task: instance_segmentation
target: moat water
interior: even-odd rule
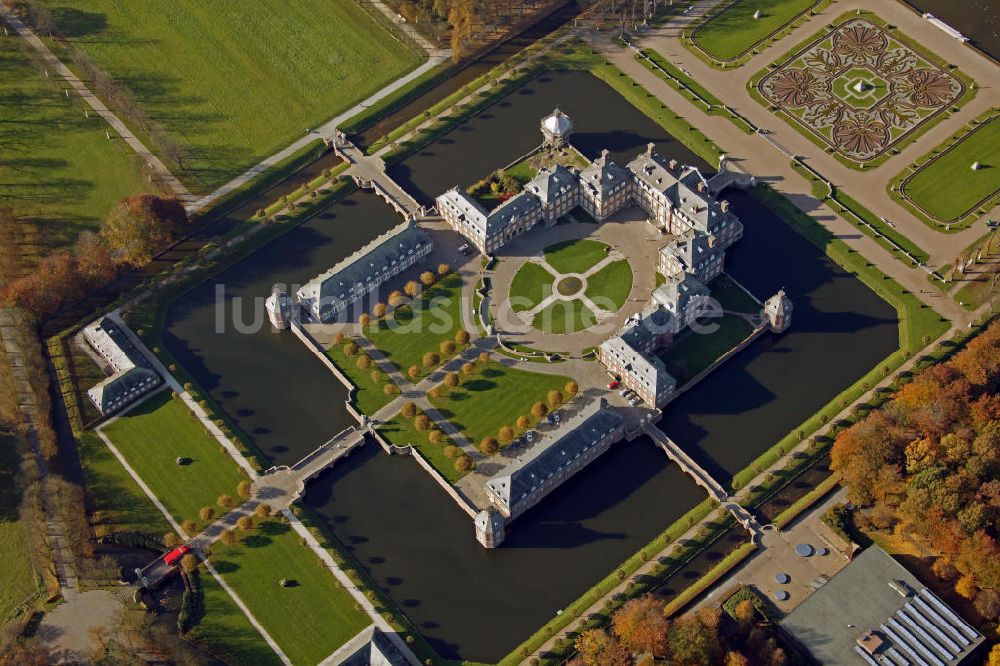
[[[705,496],[646,440],[616,447],[514,523],[502,548],[487,552],[475,542],[470,521],[412,460],[371,447],[358,452],[310,484],[304,501],[319,513],[444,657],[495,661]],[[745,238],[727,256],[727,270],[762,299],[784,285],[795,304],[794,327],[784,336],[764,336],[668,408],[661,427],[722,478],[740,469],[897,347],[895,311],[746,193],[727,194],[745,224]],[[293,336],[269,331],[241,334],[229,323],[223,332],[216,332],[215,285],[224,283],[228,300],[238,296],[249,323],[253,299],[264,299],[274,282],[302,283],[397,222],[390,209],[372,195],[359,194],[342,201],[183,298],[169,312],[165,344],[275,463],[292,463],[352,421],[343,407],[344,389]],[[654,139],[661,153],[694,165],[701,162],[605,84],[585,72],[552,73],[527,86],[396,167],[393,172],[424,198],[456,184],[467,184],[527,152],[538,142],[537,121],[557,104],[573,117],[579,131],[572,141],[589,157],[606,147],[623,162]]]

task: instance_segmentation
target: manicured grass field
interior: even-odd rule
[[[617,311],[623,306],[631,291],[633,283],[633,274],[627,260],[618,260],[610,263],[588,277],[588,287],[585,294],[597,305],[611,311]]]
[[[365,336],[403,372],[412,365],[417,365],[423,373],[422,357],[427,352],[439,353],[440,342],[454,339],[455,335],[462,326],[461,309],[461,298],[462,280],[460,275],[451,272],[411,304],[402,306],[379,322],[378,326],[371,326],[365,330]]]
[[[317,556],[300,542],[300,537],[286,524],[276,519],[270,519],[257,526],[238,543],[228,546],[219,542],[212,546],[212,563],[294,664],[317,664],[352,637],[369,623],[367,616],[355,608],[355,602],[347,592],[339,586],[331,572],[317,562]],[[279,582],[282,578],[294,583],[282,588]]]
[[[721,306],[724,310],[751,314],[759,312],[762,306],[728,275],[724,273],[717,277],[710,283],[711,295]]]
[[[680,386],[703,370],[749,335],[753,329],[743,318],[736,315],[726,315],[722,318],[710,320],[720,327],[712,334],[699,334],[691,330],[675,343],[658,354],[665,364],[669,373],[675,378]]]
[[[816,0],[736,0],[722,10],[712,16],[692,33],[692,40],[710,56],[720,61],[733,60],[752,48],[816,3]],[[753,15],[758,9],[761,13],[760,19],[754,19]]]
[[[561,273],[582,273],[604,259],[610,249],[608,245],[601,242],[589,239],[579,239],[556,243],[545,248],[545,260],[554,268]]]
[[[527,262],[517,271],[511,283],[509,294],[512,310],[516,312],[529,310],[535,307],[552,293],[554,278],[550,272],[537,263]]]
[[[3,565],[0,569],[0,623],[4,623],[17,608],[36,593],[40,586],[40,579],[28,555],[28,546],[25,524],[20,521],[18,511],[21,500],[21,491],[17,478],[19,472],[20,458],[16,440],[0,429],[0,561]]]
[[[441,442],[436,444],[429,441],[426,432],[419,432],[412,426],[412,422],[398,413],[393,419],[378,428],[379,432],[392,444],[402,447],[409,445],[419,450],[432,466],[436,469],[451,483],[455,483],[468,473],[455,470],[455,459],[448,458],[444,453],[444,447],[450,443],[448,438],[444,437]]]
[[[578,332],[590,327],[597,322],[596,316],[579,298],[571,301],[555,301],[536,314],[532,323],[533,327],[546,333],[559,334]]]
[[[227,494],[239,500],[236,491],[237,485],[243,478],[236,463],[205,430],[179,398],[172,398],[169,392],[163,391],[133,410],[115,420],[104,428],[104,432],[115,445],[133,468],[178,522],[188,519],[198,521],[198,510],[205,505],[222,512],[216,502],[220,495]],[[178,457],[190,458],[189,464],[179,465],[174,461]]]
[[[268,666],[279,666],[282,662],[260,634],[250,623],[247,617],[235,604],[232,599],[211,574],[203,571],[200,576],[201,587],[203,596],[204,614],[200,621],[190,631],[186,637],[200,644],[227,664],[253,666],[260,664]]]
[[[500,427],[506,425],[516,428],[515,423],[519,416],[527,416],[533,423],[538,420],[530,414],[533,403],[540,401],[545,402],[550,390],[563,390],[572,377],[529,372],[492,362],[475,375],[463,379],[463,383],[453,390],[441,385],[442,397],[431,401],[451,423],[461,430],[472,442],[477,443],[487,436],[497,437]]]
[[[11,205],[16,218],[24,222],[26,239],[23,249],[25,257],[43,255],[48,249],[71,244],[82,230],[95,230],[120,197],[146,190],[148,186],[133,162],[132,154],[121,142],[105,139],[105,122],[95,117],[85,118],[83,106],[77,98],[65,98],[55,78],[47,79],[31,62],[20,39],[4,38],[0,40],[0,97],[4,114],[0,115],[0,132],[3,157],[0,161],[0,205]]]
[[[416,66],[422,57],[389,33],[352,0],[303,0],[293,3],[270,0],[223,0],[207,3],[196,0],[176,0],[172,2],[121,2],[117,0],[44,0],[53,11],[60,31],[119,81],[129,87],[152,122],[160,125],[191,152],[179,176],[196,192],[211,190],[304,134],[305,130],[327,121]]]
[[[903,186],[904,193],[920,208],[939,221],[945,222],[961,218],[982,201],[1000,190],[1000,117],[994,117],[991,121],[981,126],[917,171]],[[977,161],[986,168],[972,170],[971,165]]]
[[[373,414],[386,404],[396,397],[396,393],[388,397],[384,391],[384,385],[393,383],[385,374],[379,382],[374,381],[371,376],[372,371],[377,369],[374,362],[368,370],[359,368],[356,361],[357,357],[347,357],[343,350],[344,344],[331,346],[326,352],[338,368],[352,380],[357,388],[355,406],[363,413],[369,415]]]

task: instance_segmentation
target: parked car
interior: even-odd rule
[[[627,388],[621,388],[623,389],[619,390],[619,395],[623,397],[625,397],[629,391]]]
[[[164,562],[167,566],[175,566],[179,564],[184,555],[189,554],[191,551],[188,545],[181,545],[168,552],[163,558]]]
[[[468,243],[461,245],[458,249],[460,253],[464,255],[468,255],[470,252],[470,247]]]
[[[616,389],[620,386],[620,382],[617,380],[612,380],[608,385],[608,389],[612,390]]]

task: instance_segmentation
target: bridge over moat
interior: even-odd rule
[[[654,424],[646,422],[642,429],[666,454],[675,463],[712,497],[718,501],[755,539],[762,533],[762,528],[754,516],[731,497],[721,484],[717,481],[695,461],[675,442]]]
[[[344,174],[351,177],[360,188],[372,190],[405,219],[418,219],[425,216],[425,209],[418,202],[387,174],[385,162],[379,157],[366,154],[343,135],[338,135],[334,141],[334,148],[337,154],[350,165]]]

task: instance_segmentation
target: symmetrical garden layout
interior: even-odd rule
[[[958,77],[924,57],[873,21],[856,17],[840,23],[831,32],[822,34],[758,81],[756,88],[766,101],[788,114],[796,127],[815,137],[848,159],[863,163],[883,155],[930,119],[946,110],[962,96],[966,86]]]

